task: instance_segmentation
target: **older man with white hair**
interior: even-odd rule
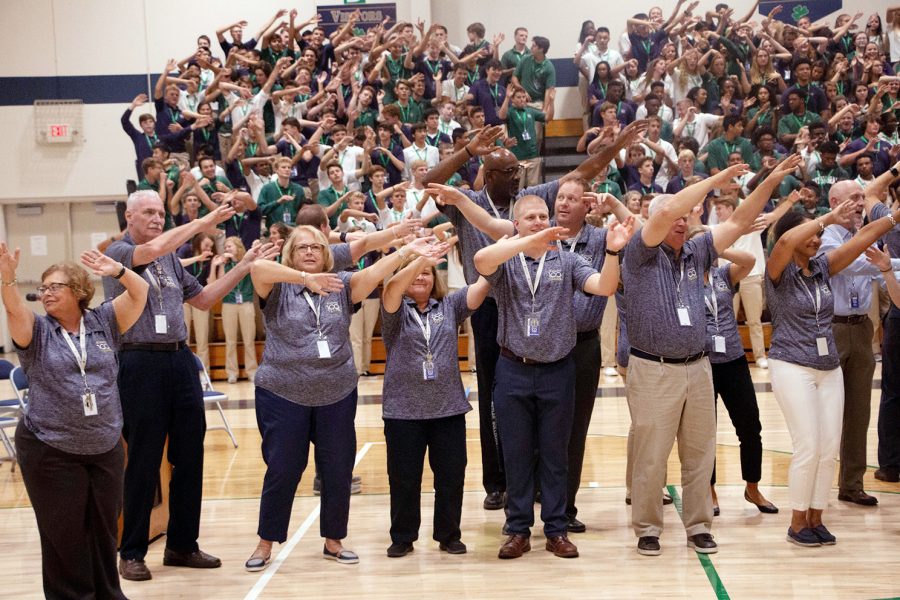
[[[138,581],[152,579],[144,560],[148,547],[150,517],[158,484],[158,475],[163,449],[168,438],[168,459],[174,467],[169,500],[170,513],[163,561],[165,565],[198,568],[220,567],[220,559],[198,550],[203,471],[203,441],[206,429],[203,397],[193,356],[186,343],[187,334],[183,310],[184,301],[205,311],[220,300],[249,272],[255,259],[273,254],[273,244],[251,247],[237,266],[213,283],[203,287],[179,262],[174,250],[198,233],[225,221],[235,214],[230,204],[220,206],[203,217],[164,232],[165,210],[159,195],[152,191],[138,191],[128,197],[126,212],[127,229],[122,239],[113,242],[105,252],[150,282],[150,292],[146,306],[138,321],[123,337],[119,361],[118,383],[124,418],[123,434],[128,444],[128,457],[125,475],[123,512],[124,522],[120,551],[119,573],[125,579]],[[103,278],[105,296],[110,299],[122,292],[122,283],[112,278]]]
[[[700,553],[716,553],[717,545],[710,533],[713,511],[709,487],[715,456],[715,409],[711,369],[705,350],[707,345],[704,275],[722,250],[726,249],[751,226],[780,180],[798,164],[799,156],[785,161],[764,180],[726,222],[713,231],[686,241],[688,213],[712,191],[747,171],[747,165],[733,165],[702,181],[689,186],[673,196],[660,195],[651,203],[649,219],[626,247],[622,271],[626,303],[626,327],[631,347],[626,384],[628,401],[634,427],[632,499],[632,524],[638,540],[638,554],[660,555],[659,537],[663,529],[663,511],[658,492],[665,483],[667,458],[677,437],[682,465],[683,516],[689,547]]]
[[[843,374],[844,395],[843,426],[841,440],[838,500],[865,506],[875,506],[879,502],[863,490],[863,479],[866,469],[866,452],[875,362],[871,346],[874,325],[868,316],[872,301],[872,279],[880,277],[879,269],[860,255],[847,268],[832,276],[831,285],[834,301],[833,332]],[[855,181],[841,181],[834,184],[829,191],[829,203],[832,209],[848,199],[855,201],[857,209],[842,222],[830,225],[824,231],[819,252],[825,253],[839,247],[854,235],[862,224],[864,208],[871,222],[890,213],[879,199],[880,193],[894,179],[889,170],[864,189]],[[891,260],[893,270],[900,270],[900,259]]]

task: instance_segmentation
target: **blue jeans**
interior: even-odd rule
[[[571,432],[574,410],[575,362],[571,352],[567,357],[553,363],[526,365],[501,355],[497,363],[496,378],[493,397],[501,440],[507,484],[507,528],[510,533],[528,535],[534,522],[535,460],[541,491],[541,516],[546,537],[564,535],[567,529],[566,503],[568,445]]]
[[[256,410],[257,422],[262,438],[262,454],[267,467],[261,496],[258,534],[262,539],[281,543],[286,540],[294,497],[303,472],[307,466],[310,441],[315,445],[315,461],[322,484],[321,501],[320,535],[325,538],[339,540],[347,537],[352,473],[356,450],[356,440],[354,423],[357,401],[356,389],[337,403],[319,407],[302,406],[258,386],[256,390]]]

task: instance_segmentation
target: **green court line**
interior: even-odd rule
[[[695,553],[700,562],[718,600],[730,600],[730,597],[709,556],[709,555],[701,553]],[[674,485],[668,485],[667,488],[679,516],[683,521],[682,508],[682,500]]]

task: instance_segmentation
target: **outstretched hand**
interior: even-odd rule
[[[80,257],[81,263],[90,270],[94,275],[112,277],[117,275],[122,271],[123,265],[117,261],[108,256],[103,254],[96,250],[89,250],[82,252]]]

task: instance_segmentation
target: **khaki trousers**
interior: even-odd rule
[[[600,332],[601,350],[601,359],[602,367],[616,367],[616,355],[618,324],[618,314],[616,306],[615,296],[610,296],[605,309],[601,324]]]
[[[713,510],[709,486],[715,458],[716,419],[711,368],[707,358],[688,364],[666,364],[631,356],[629,361],[626,391],[634,428],[632,495],[632,526],[637,537],[650,536],[659,537],[663,530],[663,505],[660,499],[660,489],[665,486],[667,461],[676,438],[682,470],[681,475],[683,506],[683,520],[687,536],[710,532]]]
[[[742,303],[743,304],[745,319],[748,327],[754,357],[756,361],[766,357],[761,317],[763,308],[763,283],[761,274],[747,277],[740,282],[739,290],[734,296],[734,311],[736,316]]]
[[[362,301],[360,309],[352,316],[349,331],[356,372],[360,375],[368,371],[371,363],[371,356],[372,340],[380,305],[380,298],[370,298]]]
[[[256,325],[254,302],[245,302],[240,304],[222,303],[222,314],[226,348],[226,373],[229,379],[239,377],[239,368],[237,354],[238,326],[239,326],[244,349],[244,368],[248,377],[252,383],[258,367],[255,345]]]
[[[208,373],[209,369],[209,346],[210,312],[198,309],[188,303],[184,303],[184,313],[186,326],[188,334],[188,344],[190,340],[191,325],[193,322],[194,332],[194,339],[196,346],[196,352]]]
[[[533,158],[520,161],[518,162],[524,167],[520,179],[520,187],[524,189],[524,188],[537,185],[541,183],[541,172],[542,158],[540,156]]]

